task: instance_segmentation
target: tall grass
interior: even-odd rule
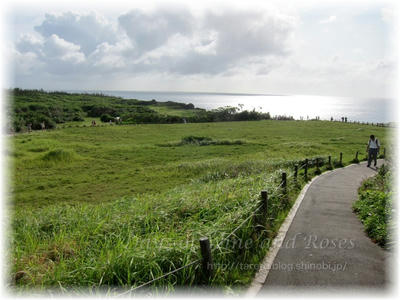
[[[262,259],[304,181],[299,177],[296,183],[291,176],[288,181],[289,194],[285,196],[282,189],[276,189],[280,181],[280,174],[285,171],[291,174],[293,168],[277,168],[273,171],[261,172],[254,167],[255,174],[249,175],[247,168],[245,172],[233,178],[203,182],[197,181],[160,194],[145,194],[141,198],[125,197],[115,201],[93,205],[87,203],[52,205],[27,211],[17,210],[12,220],[12,254],[14,261],[12,267],[13,283],[21,289],[32,287],[57,288],[91,287],[99,291],[106,287],[114,289],[128,288],[142,284],[188,263],[200,257],[198,241],[201,236],[208,236],[211,242],[216,270],[210,284],[217,286],[243,286],[249,283],[256,269],[244,269],[239,264],[256,264]],[[152,286],[168,287],[200,284],[202,276],[199,263],[156,282]],[[258,214],[246,222],[233,235],[226,239],[227,235],[235,229],[260,206],[259,194],[264,188],[270,191],[268,215],[262,217],[262,226],[256,228],[255,221],[260,219]]]

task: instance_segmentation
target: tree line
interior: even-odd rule
[[[46,129],[51,129],[64,122],[84,121],[84,118],[99,118],[103,122],[113,122],[116,118],[120,118],[123,124],[164,123],[203,122],[240,121],[275,119],[280,120],[293,120],[292,116],[277,116],[271,117],[270,113],[253,110],[244,110],[242,104],[237,107],[227,106],[209,110],[197,108],[191,103],[187,104],[171,101],[159,102],[154,99],[150,101],[146,101],[135,99],[126,99],[97,93],[93,94],[83,93],[52,92],[41,90],[32,90],[15,88],[6,91],[9,100],[6,105],[7,121],[7,131],[12,132],[26,131],[28,127],[33,130],[41,130],[44,123]],[[164,107],[163,113],[157,111],[156,107]],[[175,111],[180,110],[179,114]]]

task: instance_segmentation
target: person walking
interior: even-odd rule
[[[370,135],[370,139],[369,139],[366,151],[367,151],[368,155],[368,162],[367,167],[371,167],[370,166],[373,158],[374,162],[374,166],[378,165],[377,164],[377,156],[379,152],[380,148],[380,144],[378,139],[373,135]]]

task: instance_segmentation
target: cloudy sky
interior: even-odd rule
[[[38,88],[53,90],[98,89],[102,90],[183,91],[291,94],[305,94],[360,97],[392,97],[394,93],[397,63],[395,35],[397,11],[393,1],[212,1],[141,1],[71,1],[66,2],[50,1],[12,1],[3,10],[6,36],[3,42],[5,61],[8,65],[5,87]]]

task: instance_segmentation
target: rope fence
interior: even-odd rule
[[[202,272],[205,278],[204,283],[208,283],[213,274],[213,269],[212,252],[217,249],[221,249],[221,245],[230,238],[245,224],[259,212],[263,208],[265,209],[264,213],[266,213],[267,208],[275,208],[281,205],[279,202],[268,206],[268,198],[279,197],[284,195],[288,196],[287,185],[287,181],[293,177],[295,181],[297,181],[298,171],[303,169],[306,183],[308,180],[308,175],[307,170],[309,166],[318,168],[332,163],[331,155],[324,157],[317,157],[309,160],[305,158],[305,162],[299,166],[296,164],[294,165],[295,169],[287,176],[287,172],[282,172],[282,178],[280,184],[272,189],[269,193],[265,190],[261,191],[261,203],[251,212],[249,216],[245,219],[211,249],[210,243],[208,238],[204,237],[199,240],[200,244],[201,254],[202,257],[174,270],[164,274],[138,286],[132,288],[118,295],[118,296],[122,296],[142,288],[150,285],[155,282],[196,264],[202,262]],[[342,162],[343,155],[340,152],[340,162]],[[279,193],[283,187],[284,190],[282,194],[277,194]],[[254,199],[250,202],[256,202],[260,199],[254,200]],[[265,220],[271,219],[266,216]],[[356,152],[356,159],[358,156],[358,152]]]
[[[133,287],[127,291],[124,292],[118,295],[118,296],[122,296],[127,294],[144,287],[149,285],[154,282],[164,278],[177,272],[188,267],[193,265],[202,261],[202,259],[198,259],[194,261],[193,261],[188,264],[178,268],[174,270],[164,274],[147,282],[135,287]]]

